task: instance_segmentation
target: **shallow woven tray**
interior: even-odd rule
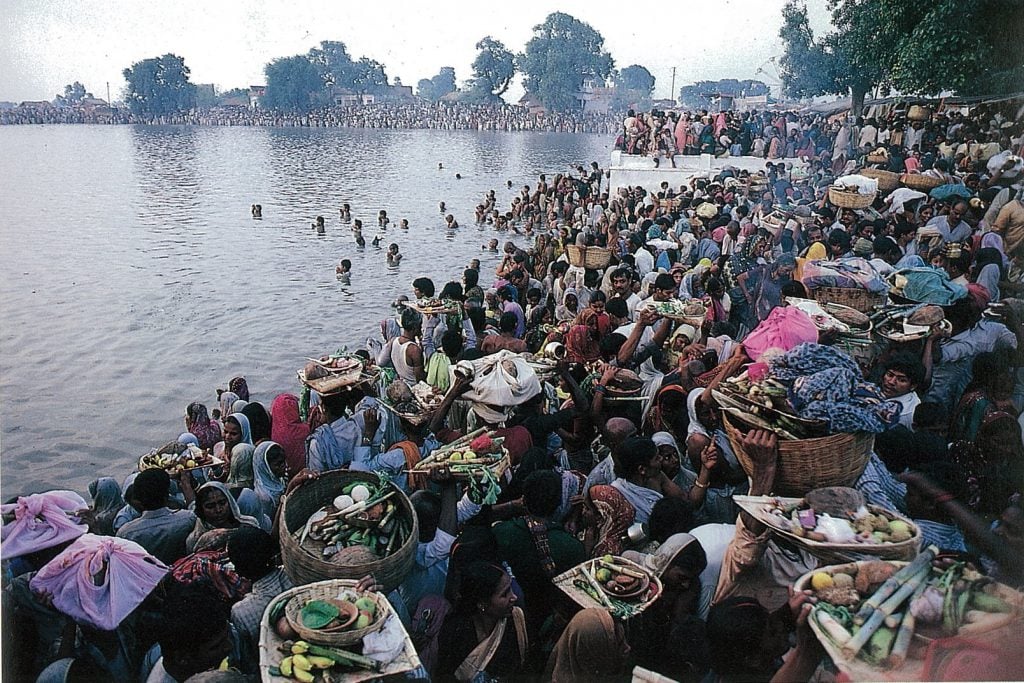
[[[357,593],[358,597],[368,596],[374,600],[377,609],[374,621],[365,628],[331,632],[305,627],[301,620],[301,611],[305,604],[313,600],[337,600],[346,589],[354,590],[357,580],[337,580],[308,584],[290,598],[285,607],[285,615],[289,623],[302,639],[313,644],[342,647],[362,641],[364,636],[382,629],[387,617],[386,598],[378,593]]]
[[[586,592],[572,584],[577,578],[583,579],[581,573],[583,567],[591,567],[597,563],[598,559],[590,559],[568,570],[552,579],[553,584],[583,608],[595,608],[607,609],[606,605],[600,604]],[[623,618],[625,620],[642,613],[659,598],[663,591],[663,586],[659,578],[651,573],[643,567],[625,558],[618,556],[614,556],[614,563],[644,572],[649,576],[650,580],[646,596],[630,599],[622,599],[604,594],[612,604],[619,602],[636,606],[631,615]]]
[[[919,527],[909,519],[890,510],[870,504],[865,507],[873,514],[880,514],[892,520],[901,520],[907,523],[912,532],[911,538],[906,541],[880,544],[852,543],[833,543],[816,541],[799,536],[779,524],[787,521],[768,511],[776,500],[784,506],[803,504],[804,499],[767,496],[756,496],[736,495],[732,497],[736,504],[771,529],[773,533],[783,536],[813,555],[828,562],[847,562],[865,559],[908,560],[916,556],[920,550],[922,539]]]
[[[906,660],[901,667],[889,669],[876,666],[861,659],[847,660],[840,649],[828,639],[813,614],[807,621],[818,640],[837,668],[843,673],[847,680],[858,681],[923,681],[924,659],[912,656],[920,651],[931,639],[916,632]],[[997,595],[1017,608],[1017,614],[1008,615],[1005,624],[984,629],[973,630],[968,627],[961,627],[958,635],[974,638],[982,634],[985,642],[1020,648],[1021,616],[1024,611],[1024,594],[998,583]],[[793,585],[795,592],[810,589],[811,576],[819,572],[833,574],[841,572],[847,573],[865,563],[861,561],[821,567],[803,575]],[[896,568],[906,566],[907,562],[891,561]]]
[[[276,667],[286,655],[277,649],[284,641],[276,633],[268,618],[273,608],[280,600],[289,599],[309,586],[301,586],[286,591],[270,602],[262,617],[260,625],[260,636],[258,645],[259,653],[260,676],[263,683],[284,683],[293,679],[272,675],[270,671],[271,667]],[[421,663],[411,639],[402,626],[405,637],[404,650],[398,658],[385,666],[382,673],[358,670],[342,675],[337,673],[335,680],[347,683],[358,683],[378,678],[385,675],[400,674],[418,668]],[[385,599],[380,607],[387,611],[387,616],[381,618],[381,625],[392,616],[398,618],[389,602]],[[335,584],[341,587],[354,586],[356,582],[348,580],[333,580],[320,582],[324,584]]]

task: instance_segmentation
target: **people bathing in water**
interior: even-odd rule
[[[315,222],[311,224],[311,227],[316,230],[317,234],[325,234],[325,221],[323,216],[317,216]]]
[[[400,226],[399,224],[400,229],[407,230],[409,229],[409,225],[408,220],[403,218],[400,222]]]
[[[387,260],[390,265],[399,265],[403,255],[399,251],[399,245],[396,243],[391,243],[388,248],[387,255]]]
[[[498,240],[492,237],[486,245],[482,245],[481,249],[488,251],[492,253],[498,253]]]
[[[350,206],[348,203],[344,203],[340,209],[340,220],[343,222],[349,222],[351,219],[351,215]]]
[[[350,259],[342,259],[336,267],[336,274],[340,276],[346,276],[350,274],[351,269],[352,265]]]
[[[256,219],[262,218],[262,208],[260,204],[253,204],[251,207],[251,213],[253,218]]]
[[[378,215],[378,226],[381,228],[386,229],[389,223],[389,219],[385,210],[381,210]]]
[[[442,202],[439,202],[439,210],[442,214],[446,212],[446,206],[444,201],[440,201]]]
[[[445,218],[446,224],[446,228],[450,229],[454,229],[459,227],[458,223],[452,214],[448,214]]]
[[[378,235],[373,238],[373,239],[371,243],[373,247],[379,248],[382,241],[382,236]]]

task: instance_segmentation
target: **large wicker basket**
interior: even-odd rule
[[[828,193],[828,198],[831,203],[839,208],[859,210],[867,208],[871,206],[875,198],[875,194],[862,194],[858,192],[847,192],[835,187],[830,187]]]
[[[576,245],[567,245],[567,251],[570,264],[574,266],[590,269],[599,270],[607,267],[611,261],[612,251],[606,248],[593,246],[583,247]]]
[[[861,288],[829,287],[818,287],[811,292],[815,300],[822,304],[829,303],[843,305],[864,313],[870,313],[875,306],[885,305],[887,296],[885,292],[873,293]]]
[[[908,188],[914,190],[927,193],[931,190],[942,185],[944,181],[942,179],[920,174],[905,173],[901,175],[900,180],[903,185]]]
[[[354,565],[341,565],[328,562],[301,545],[296,537],[312,514],[335,498],[346,484],[355,481],[379,483],[378,476],[372,473],[344,470],[322,472],[317,479],[306,482],[288,496],[282,497],[280,535],[281,555],[286,572],[296,586],[331,579],[360,579],[371,573],[386,592],[396,588],[404,579],[413,565],[419,540],[418,521],[411,503],[405,493],[396,487],[392,499],[399,507],[399,514],[403,516],[410,530],[402,545],[391,555],[373,562]]]
[[[859,170],[859,174],[866,177],[873,178],[877,181],[880,192],[885,193],[891,192],[899,186],[900,178],[900,174],[893,172],[880,169],[868,168]]]
[[[829,486],[853,486],[864,470],[871,454],[875,435],[867,433],[841,433],[819,438],[778,441],[779,454],[773,491],[777,495],[801,496],[814,489]],[[753,474],[753,462],[743,448],[743,431],[732,422],[726,413],[722,417],[726,433],[735,454],[747,475]]]
[[[302,623],[301,612],[306,603],[313,600],[332,601],[348,589],[355,593],[356,580],[330,580],[307,585],[291,597],[285,607],[285,614],[289,623],[302,640],[319,645],[334,646],[343,646],[361,642],[366,635],[378,631],[384,624],[389,613],[386,599],[381,593],[369,592],[358,593],[358,597],[370,597],[376,605],[376,613],[372,622],[365,628],[333,632],[308,628]]]

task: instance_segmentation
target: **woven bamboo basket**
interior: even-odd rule
[[[285,615],[290,625],[299,635],[301,639],[314,644],[330,646],[343,646],[361,642],[366,635],[378,631],[384,624],[389,612],[385,604],[387,600],[381,593],[369,592],[356,593],[358,597],[370,597],[376,605],[375,617],[370,625],[362,629],[335,631],[312,629],[302,625],[301,611],[305,604],[313,600],[333,601],[347,589],[355,593],[356,580],[330,580],[307,585],[291,597],[285,607]]]
[[[856,192],[846,192],[834,187],[829,187],[828,196],[829,201],[834,205],[840,208],[858,210],[870,207],[875,198],[874,194],[867,195]]]
[[[932,113],[930,108],[919,105],[912,105],[909,109],[907,116],[908,119],[912,121],[926,121],[930,118]]]
[[[402,545],[391,555],[366,564],[341,565],[328,562],[301,545],[297,537],[312,514],[334,499],[345,485],[354,481],[379,483],[378,476],[372,473],[344,470],[322,472],[317,479],[306,482],[290,495],[282,498],[280,534],[281,555],[286,573],[297,586],[330,579],[360,579],[371,573],[386,592],[396,588],[404,579],[413,565],[419,540],[418,519],[406,494],[396,487],[392,500],[399,506],[401,515],[410,530]]]
[[[870,457],[874,442],[874,435],[867,433],[841,433],[818,438],[778,441],[779,457],[773,491],[779,495],[801,496],[814,489],[829,486],[853,486],[862,473]],[[728,414],[723,414],[722,418],[726,433],[735,454],[747,475],[753,474],[753,462],[743,448],[743,432],[731,422]]]
[[[926,193],[935,188],[943,184],[943,180],[921,174],[916,174],[906,173],[901,175],[900,180],[903,185],[910,189]]]
[[[881,154],[870,154],[866,156],[866,162],[873,164],[887,164],[889,160],[888,156]]]
[[[859,174],[863,176],[876,179],[880,193],[890,193],[899,186],[900,178],[900,174],[880,169],[864,168],[859,171]]]
[[[880,306],[885,304],[887,296],[886,292],[878,293],[873,293],[861,288],[827,287],[820,287],[813,290],[812,294],[815,300],[822,304],[830,303],[850,307],[862,313],[870,313],[875,306]]]
[[[599,270],[607,267],[611,261],[612,253],[609,249],[595,246],[581,247],[577,245],[567,245],[567,251],[570,264],[574,266],[590,269]]]

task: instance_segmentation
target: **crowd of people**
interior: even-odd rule
[[[343,468],[381,473],[409,493],[421,533],[414,566],[388,598],[414,640],[423,666],[406,676],[465,681],[529,678],[560,681],[628,680],[632,673],[689,681],[807,680],[832,670],[806,622],[809,596],[784,589],[818,560],[778,541],[733,501],[736,494],[771,495],[778,461],[778,436],[754,429],[741,438],[749,467],[741,467],[711,392],[722,380],[780,351],[836,358],[835,337],[786,326],[796,313],[786,299],[811,297],[810,272],[824,262],[852,264],[880,278],[908,268],[928,273],[952,294],[943,311],[949,326],[911,343],[882,344],[859,362],[860,380],[885,406],[885,422],[856,485],[868,502],[913,518],[927,543],[961,556],[1009,586],[1024,587],[1024,461],[1021,315],[1024,311],[1024,173],[1018,136],[988,157],[953,154],[948,178],[962,190],[939,197],[899,189],[862,210],[836,209],[825,198],[836,171],[856,162],[866,123],[849,149],[813,121],[785,118],[801,136],[819,133],[807,164],[772,163],[755,175],[728,168],[650,193],[639,187],[610,189],[597,164],[538,179],[502,208],[488,191],[475,210],[479,225],[529,234],[529,249],[507,242],[494,272],[483,271],[477,258],[451,277],[419,276],[357,355],[376,378],[332,393],[252,393],[246,378],[233,378],[214,403],[188,402],[178,443],[207,449],[227,464],[218,469],[170,474],[159,468],[98,478],[89,488],[92,501],[62,490],[18,497],[3,508],[5,675],[14,680],[58,680],[248,680],[257,677],[260,618],[273,598],[293,585],[279,558],[281,499],[327,471]],[[551,580],[589,557],[628,556],[660,578],[664,593],[642,614],[623,622],[601,609],[578,609]],[[503,438],[512,466],[493,501],[438,469],[426,480],[409,477],[408,469],[443,444],[482,427]],[[408,422],[384,405],[395,382],[435,386],[445,399],[426,421]],[[971,117],[935,118],[921,127],[954,142],[989,121],[982,111]],[[701,300],[706,312],[700,321],[677,322],[649,304]],[[490,396],[474,379],[498,365],[516,367],[516,380]],[[946,159],[937,135],[912,144],[934,170]],[[609,388],[628,372],[643,384],[636,400],[616,400]],[[608,264],[598,269],[571,257],[577,247],[602,247]],[[434,299],[457,304],[442,314],[422,314],[407,303]],[[543,382],[523,354],[554,359]],[[726,116],[761,131],[762,117]]]
[[[462,130],[512,132],[524,131],[613,134],[618,128],[618,119],[612,115],[575,112],[533,112],[524,106],[483,104],[476,105],[454,102],[433,103],[418,100],[406,103],[386,103],[319,107],[307,113],[293,113],[258,107],[218,107],[206,110],[196,110],[164,115],[135,115],[125,109],[86,110],[74,107],[50,107],[28,106],[0,110],[0,125],[33,124],[134,124],[285,127]]]
[[[969,112],[953,109],[931,117],[929,113],[910,118],[911,110],[892,108],[885,116],[848,118],[793,112],[750,111],[746,112],[673,111],[627,112],[615,147],[628,153],[670,158],[674,155],[710,154],[717,156],[751,156],[770,159],[828,159],[838,172],[848,161],[860,159],[880,148],[885,149],[886,169],[899,173],[929,170],[939,160],[938,172],[968,171],[979,162],[985,162],[1000,151],[1018,147],[1024,131],[1020,100],[977,106]]]

